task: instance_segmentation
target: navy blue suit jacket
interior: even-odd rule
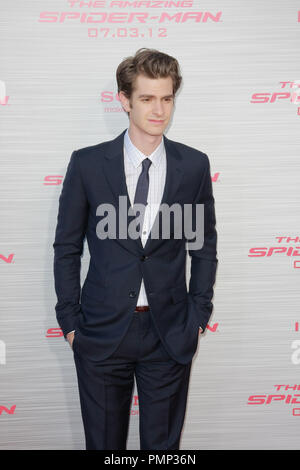
[[[124,238],[113,238],[99,239],[95,228],[102,217],[96,215],[97,207],[104,202],[114,205],[118,216],[119,196],[127,196],[127,209],[130,205],[125,176],[123,148],[125,130],[113,140],[77,150],[72,153],[61,191],[54,245],[54,269],[55,287],[58,301],[55,308],[57,320],[65,336],[69,332],[75,329],[74,343],[78,352],[94,360],[101,360],[113,353],[127,331],[136,305],[141,284],[143,278],[152,318],[161,340],[169,354],[179,363],[186,364],[191,360],[197,348],[200,326],[205,330],[213,308],[212,299],[218,260],[216,248],[217,240],[214,201],[209,160],[206,154],[189,146],[170,140],[164,135],[167,163],[166,181],[162,201],[170,206],[174,203],[182,204],[204,204],[204,243],[202,249],[186,251],[186,238],[177,239],[173,238],[174,228],[171,223],[171,235],[168,240],[161,237],[154,239],[150,235],[144,248],[140,239]],[[88,272],[81,289],[80,275],[81,261],[85,236],[89,247],[90,260]],[[191,257],[191,271],[188,291],[186,280],[186,257],[188,252]],[[135,216],[128,216],[129,223]]]

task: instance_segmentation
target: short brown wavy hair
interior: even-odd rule
[[[118,88],[118,92],[123,91],[126,97],[130,100],[135,84],[137,76],[141,74],[146,76],[149,78],[166,78],[170,76],[173,82],[173,97],[181,86],[182,78],[178,61],[173,57],[155,49],[141,48],[137,50],[134,56],[130,56],[124,59],[119,65],[116,72],[116,77]]]

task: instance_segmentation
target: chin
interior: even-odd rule
[[[152,134],[156,135],[163,134],[164,131],[166,127],[165,122],[164,125],[158,126],[154,126],[150,124],[150,125],[147,126],[147,131],[151,133]]]
[[[152,130],[154,129],[150,129],[146,132],[149,134],[154,136],[158,136],[163,134],[163,129],[158,129],[154,130],[156,129]]]

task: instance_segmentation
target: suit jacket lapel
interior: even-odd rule
[[[126,210],[127,215],[131,204],[127,188],[124,163],[124,152],[123,150],[125,129],[117,138],[111,141],[105,156],[106,162],[104,166],[104,173],[116,201],[117,225],[117,235],[119,227],[119,196],[125,196],[126,206],[120,210]],[[176,202],[176,194],[183,176],[183,172],[181,162],[182,158],[180,154],[173,143],[163,135],[166,152],[167,165],[166,174],[166,179],[161,204],[165,203],[170,206]],[[134,240],[126,236],[125,240],[118,237],[118,242],[122,244],[125,248],[139,254],[143,254],[146,250],[148,253],[157,247],[157,245],[164,241],[160,239],[152,239],[150,233],[144,248],[140,238]],[[127,218],[127,225],[126,230],[128,230],[128,224],[136,217],[128,215]],[[158,213],[153,225],[157,222]]]

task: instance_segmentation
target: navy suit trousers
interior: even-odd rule
[[[131,403],[135,376],[139,403],[139,416],[140,450],[168,450],[179,449],[180,438],[185,416],[187,398],[191,366],[191,362],[185,365],[180,364],[170,357],[163,346],[152,320],[150,311],[145,312],[133,312],[132,320],[127,331],[118,347],[111,356],[104,360],[96,362],[86,359],[80,350],[80,342],[76,344],[76,332],[73,344],[73,351],[76,368],[81,409],[87,450],[122,450],[126,449]]]

